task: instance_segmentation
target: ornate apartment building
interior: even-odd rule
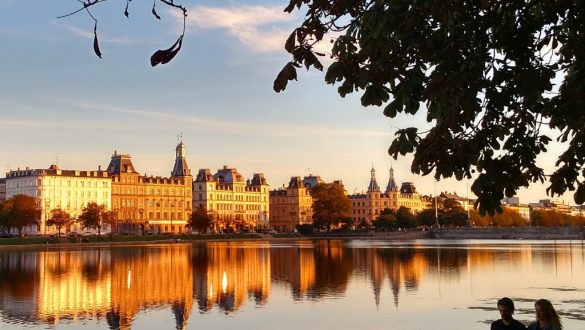
[[[2,202],[6,200],[6,179],[4,178],[0,178],[0,202]]]
[[[371,170],[371,177],[367,192],[359,194],[353,194],[348,196],[352,202],[352,206],[353,210],[352,219],[355,224],[365,221],[370,224],[378,218],[382,210],[388,208],[394,210],[404,207],[408,208],[414,213],[420,212],[424,207],[420,194],[416,190],[416,188],[412,182],[403,182],[399,190],[395,181],[393,167],[389,171],[389,180],[385,192],[382,193],[376,179],[374,167]]]
[[[39,225],[35,228],[28,228],[28,233],[43,234],[49,234],[56,232],[55,228],[45,226],[45,222],[50,216],[51,210],[59,208],[67,212],[74,218],[78,217],[86,205],[91,202],[103,205],[109,210],[111,206],[111,193],[112,183],[107,172],[100,169],[96,171],[62,170],[56,165],[52,165],[47,169],[30,169],[9,171],[6,176],[6,200],[21,193],[36,198],[41,211]],[[76,224],[71,230],[82,230]]]
[[[270,191],[270,226],[280,231],[290,231],[296,228],[298,224],[312,223],[312,204],[313,200],[310,194],[310,189],[301,178],[300,176],[295,176],[290,179],[288,186]]]
[[[160,233],[180,233],[185,231],[186,224],[192,210],[192,177],[185,158],[185,145],[182,141],[177,144],[175,163],[170,177],[141,176],[135,169],[132,163],[130,155],[114,153],[108,166],[107,170],[112,182],[112,208],[116,217],[116,232],[121,233],[142,233],[148,230]]]
[[[269,187],[263,173],[255,173],[252,179],[245,181],[243,176],[234,168],[225,166],[214,174],[208,169],[200,169],[193,183],[193,208],[204,207],[211,213],[217,224],[216,230],[224,230],[230,228],[236,230],[260,228],[267,228],[269,216]]]

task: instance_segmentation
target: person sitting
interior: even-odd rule
[[[528,330],[562,330],[563,328],[561,321],[552,304],[549,300],[544,299],[540,299],[535,302],[535,307],[536,321],[529,325]]]
[[[513,318],[512,316],[514,313],[514,303],[510,298],[504,297],[498,300],[497,306],[502,319],[495,321],[491,324],[491,330],[503,330],[507,329],[512,330],[526,330],[526,327],[521,323]]]

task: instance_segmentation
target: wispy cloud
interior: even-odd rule
[[[93,38],[94,35],[92,30],[88,30],[82,29],[66,24],[57,22],[53,22],[53,24],[66,30],[74,34],[75,35],[80,36],[84,38]],[[134,44],[136,40],[128,38],[129,39],[123,38],[112,38],[98,31],[100,42],[105,43],[113,43],[118,44],[129,45]]]
[[[246,6],[216,7],[198,6],[189,10],[189,15],[187,19],[188,26],[192,28],[207,29],[223,29],[251,51],[264,53],[282,51],[286,38],[292,29],[288,29],[284,26],[298,19],[296,16],[283,12],[283,6]]]
[[[102,111],[130,115],[171,123],[178,127],[187,124],[193,127],[199,127],[199,130],[219,134],[226,134],[226,132],[232,132],[236,134],[273,137],[305,136],[324,137],[348,136],[353,137],[386,137],[390,135],[391,131],[382,131],[351,129],[341,129],[336,127],[309,125],[305,123],[294,124],[283,124],[279,122],[261,122],[255,121],[229,120],[213,118],[205,118],[187,114],[139,109],[114,105],[83,102],[78,102],[74,105],[79,109],[84,109],[92,111]]]

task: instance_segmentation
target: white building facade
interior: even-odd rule
[[[6,200],[21,193],[36,198],[38,207],[41,211],[39,225],[35,228],[28,228],[27,232],[35,234],[50,234],[57,232],[55,228],[45,226],[46,221],[50,216],[53,209],[61,209],[70,214],[72,218],[76,218],[81,214],[84,207],[91,202],[105,206],[107,210],[111,210],[111,180],[106,171],[99,170],[95,171],[63,170],[52,164],[49,169],[30,169],[9,171],[6,176]],[[80,230],[79,225],[74,225],[72,230]]]

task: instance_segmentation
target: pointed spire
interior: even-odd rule
[[[389,178],[388,185],[387,185],[385,193],[393,192],[398,191],[398,188],[394,178],[394,171],[392,166],[391,165],[389,172]]]
[[[180,140],[176,147],[176,157],[174,167],[171,173],[172,178],[173,177],[186,176],[190,175],[190,171],[187,164],[186,157],[186,148],[184,143]]]
[[[379,192],[380,190],[379,186],[377,183],[375,176],[375,170],[372,164],[371,173],[371,179],[368,188],[368,192]]]

